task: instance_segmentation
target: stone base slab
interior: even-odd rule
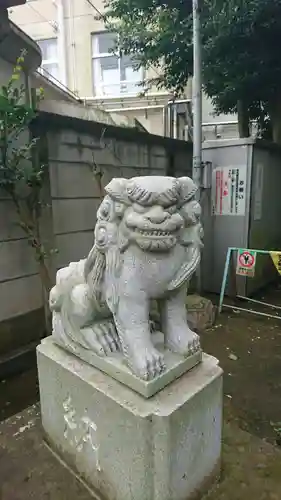
[[[202,350],[188,357],[185,357],[174,353],[169,350],[164,348],[164,335],[160,332],[152,334],[152,339],[153,343],[158,350],[163,353],[166,367],[165,371],[157,377],[151,380],[146,381],[138,377],[130,370],[126,364],[122,353],[115,353],[110,356],[102,357],[97,355],[92,351],[87,350],[80,345],[78,357],[120,382],[147,398],[149,398],[202,361]],[[67,350],[72,350],[71,345],[69,345]],[[60,345],[58,338],[54,341]],[[73,349],[73,354],[76,355],[76,353]]]
[[[49,337],[37,349],[42,419],[43,427],[48,443],[68,465],[84,480],[101,500],[190,500],[205,492],[206,487],[218,472],[221,452],[222,406],[222,372],[215,357],[204,355],[202,363],[173,382],[150,399],[146,399],[117,381],[61,349]]]

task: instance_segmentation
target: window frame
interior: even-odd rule
[[[48,38],[41,38],[35,41],[37,42],[41,50],[42,54],[42,59],[40,67],[38,68],[38,72],[39,72],[44,76],[49,79],[51,79],[58,83],[60,83],[60,68],[59,64],[58,45],[58,38],[56,37],[52,37]],[[57,54],[56,58],[44,59],[42,50],[40,46],[40,42],[50,42],[55,40],[56,44]],[[53,76],[48,70],[48,65],[52,65],[50,64],[57,65],[57,76]]]
[[[122,56],[119,51],[118,53],[112,52],[98,52],[98,39],[99,35],[108,34],[114,35],[114,32],[105,31],[91,32],[91,50],[92,72],[92,84],[94,96],[98,98],[122,98],[126,97],[135,96],[143,90],[142,86],[138,86],[139,92],[137,89],[132,92],[122,91],[122,85],[126,86],[127,85],[133,84],[136,86],[144,80],[145,73],[143,68],[139,68],[138,73],[139,71],[140,76],[139,80],[121,80],[121,64]],[[97,66],[100,60],[105,59],[111,57],[117,57],[118,63],[118,72],[119,80],[116,86],[118,85],[119,93],[107,94],[104,93],[103,88],[108,85],[104,84],[101,78],[98,82],[97,74],[98,76],[101,72],[100,67]]]

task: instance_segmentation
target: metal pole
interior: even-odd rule
[[[193,180],[200,188],[201,181],[202,148],[202,97],[201,54],[201,44],[200,21],[200,11],[199,6],[200,0],[193,0],[193,75],[193,84],[192,88],[193,92]],[[200,199],[200,189],[198,191],[198,202]]]
[[[193,95],[193,161],[192,176],[194,181],[198,188],[196,199],[200,201],[201,196],[200,189],[201,185],[202,153],[202,91],[201,44],[200,19],[200,11],[199,4],[200,0],[192,0],[193,4],[193,79],[192,91]],[[201,267],[199,266],[196,273],[196,285],[197,293],[200,293],[202,284],[201,275]]]

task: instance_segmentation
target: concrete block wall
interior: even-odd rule
[[[93,244],[95,222],[97,209],[103,196],[95,172],[101,172],[101,181],[103,188],[114,177],[123,177],[127,178],[140,175],[165,175],[167,159],[164,147],[155,146],[149,147],[145,144],[131,143],[123,141],[117,141],[113,138],[103,139],[85,134],[80,134],[71,130],[64,130],[58,133],[50,133],[48,137],[49,151],[49,165],[55,242],[58,252],[56,262],[58,269],[72,261],[85,257]]]
[[[0,357],[13,350],[15,345],[18,349],[23,346],[28,342],[35,340],[42,332],[40,321],[37,325],[39,331],[35,332],[26,327],[24,321],[22,325],[25,331],[20,334],[16,335],[11,322],[12,318],[29,315],[34,311],[38,311],[42,306],[42,294],[40,280],[37,271],[37,267],[32,250],[28,245],[25,235],[17,223],[18,218],[12,202],[0,190],[0,300]]]

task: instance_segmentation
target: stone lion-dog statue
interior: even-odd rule
[[[166,348],[185,357],[190,356],[201,350],[198,335],[190,329],[187,322],[186,303],[187,286],[200,261],[203,231],[200,221],[201,209],[195,198],[197,187],[189,177],[178,178],[168,177],[145,176],[128,179],[115,178],[105,188],[105,196],[98,210],[94,245],[86,259],[71,263],[57,272],[56,283],[50,293],[49,303],[53,318],[53,338],[56,343],[83,359],[83,352],[92,353],[101,356],[108,356],[117,351],[122,352],[129,367],[135,375],[145,380],[153,380],[165,370],[164,357],[153,344],[150,316],[150,302],[157,299],[161,321],[161,330],[164,335]]]

